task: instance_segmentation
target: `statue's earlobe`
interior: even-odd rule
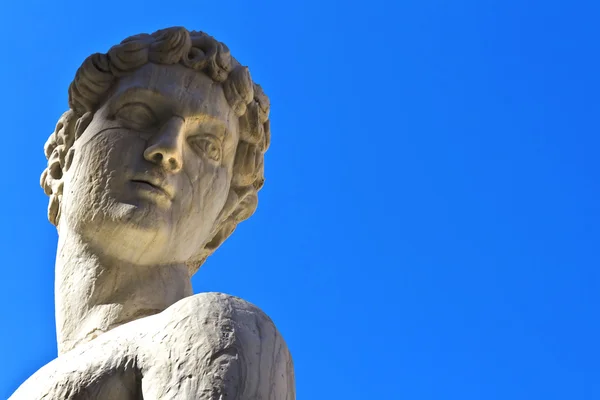
[[[58,226],[60,215],[60,199],[63,196],[55,195],[54,194],[50,196],[50,199],[48,207],[48,218],[51,223],[56,226]]]
[[[236,227],[237,223],[230,219],[221,225],[220,229],[218,231],[214,236],[212,240],[205,246],[205,249],[209,254],[215,251],[234,231]]]

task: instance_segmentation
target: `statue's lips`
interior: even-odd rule
[[[167,197],[168,199],[172,199],[172,196],[169,190],[159,184],[155,182],[151,182],[150,180],[142,179],[132,179],[131,182],[136,186],[142,189]]]

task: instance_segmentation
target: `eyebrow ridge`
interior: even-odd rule
[[[117,91],[110,102],[110,108],[112,112],[116,111],[116,107],[124,102],[129,98],[139,94],[157,98],[163,102],[167,102],[168,96],[161,92],[161,91],[141,86],[133,86],[120,91]],[[195,113],[186,117],[181,116],[179,113],[174,113],[173,110],[170,110],[173,115],[181,118],[188,122],[207,122],[215,124],[224,130],[223,134],[228,135],[229,133],[226,122],[213,115],[206,113]]]
[[[160,99],[164,99],[167,97],[159,91],[150,89],[143,87],[136,86],[134,87],[130,87],[124,90],[116,92],[113,98],[113,103],[117,103],[121,101],[121,99],[125,99],[139,93],[140,94],[149,95],[162,98]]]

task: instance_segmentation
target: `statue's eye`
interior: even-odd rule
[[[124,123],[126,127],[136,129],[146,129],[156,125],[158,123],[158,119],[152,110],[146,105],[142,103],[130,103],[123,106],[115,113],[115,117],[119,120]]]
[[[190,137],[188,141],[190,145],[198,154],[203,155],[216,162],[220,161],[222,152],[221,147],[221,142],[218,138],[214,136],[209,134],[199,135]]]

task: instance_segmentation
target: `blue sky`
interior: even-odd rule
[[[192,1],[164,2],[153,1],[51,2],[25,0],[0,4],[0,59],[2,127],[5,139],[0,254],[4,267],[0,282],[1,348],[0,398],[6,398],[32,373],[56,356],[53,295],[53,269],[57,235],[46,219],[47,198],[37,184],[45,163],[42,146],[67,104],[67,88],[79,64],[91,53],[104,51],[127,36],[175,25],[205,31],[226,43],[271,98],[272,145],[265,158],[267,183],[260,193],[259,208],[207,262],[193,280],[195,292],[220,291],[240,296],[260,306],[271,316],[286,339],[294,357],[298,399],[600,399],[600,325],[598,321],[600,252],[599,147],[600,76],[598,2],[459,0],[242,2]]]

